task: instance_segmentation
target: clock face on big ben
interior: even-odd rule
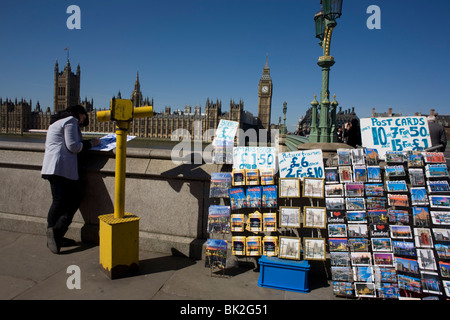
[[[269,88],[267,87],[269,86],[263,86],[261,90],[262,90],[263,93],[267,93]]]

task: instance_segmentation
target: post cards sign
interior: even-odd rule
[[[380,158],[384,159],[386,151],[401,151],[422,150],[431,147],[431,143],[428,125],[426,117],[420,116],[413,116],[409,117],[395,117],[373,118],[364,118],[360,119],[361,132],[362,138],[362,143],[364,147],[377,149]]]
[[[312,150],[307,150],[290,152],[280,153],[278,155],[278,161],[280,176],[282,178],[298,178],[307,177],[320,178],[324,178],[324,170],[322,150],[318,149],[314,149]]]

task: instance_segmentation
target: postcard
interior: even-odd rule
[[[274,174],[274,170],[272,169],[261,169],[260,172],[260,179],[261,185],[273,185],[275,182]]]
[[[429,181],[427,182],[428,188],[428,192],[431,193],[450,192],[450,187],[448,181]]]
[[[345,202],[344,198],[326,198],[325,201],[327,210],[333,210],[337,211],[344,210],[346,209]]]
[[[208,220],[207,227],[208,233],[230,233],[230,206],[218,205],[211,205],[209,208]]]
[[[358,165],[354,165],[353,170],[353,180],[356,182],[366,182],[368,177],[368,171],[365,165],[364,166]]]
[[[397,271],[402,272],[417,274],[419,274],[419,266],[417,260],[413,259],[400,257],[396,256],[395,261],[395,266]]]
[[[369,223],[373,224],[382,223],[387,223],[388,221],[388,211],[385,209],[380,209],[376,210],[370,210],[366,213],[368,213],[368,219]]]
[[[407,157],[407,161],[408,167],[421,167],[424,165],[422,157],[420,154],[409,154]]]
[[[387,200],[386,197],[367,197],[366,200],[366,208],[369,210],[378,210],[385,209],[387,204]]]
[[[301,240],[300,238],[280,236],[279,242],[279,253],[278,257],[283,259],[287,259],[300,260],[301,244]]]
[[[384,189],[384,185],[381,183],[366,183],[365,186],[365,190],[366,196],[384,196],[385,192]]]
[[[301,227],[300,226],[301,208],[299,207],[286,207],[282,206],[278,209],[280,209],[280,217],[279,219],[280,227],[297,228]]]
[[[347,211],[347,222],[350,223],[367,223],[367,215],[366,211]]]
[[[245,215],[243,214],[231,214],[231,231],[234,232],[244,232],[245,226]]]
[[[383,282],[393,283],[397,284],[397,274],[395,269],[396,268],[392,267],[374,266],[374,269],[375,283],[379,284]]]
[[[340,148],[341,149],[337,149],[338,163],[339,166],[347,165],[351,165],[351,154],[350,149],[346,149]]]
[[[324,198],[324,179],[316,178],[312,178],[304,177],[302,183],[303,181],[303,197],[316,198]]]
[[[346,209],[349,210],[356,210],[354,211],[365,210],[366,208],[365,203],[365,199],[363,198],[346,198]]]
[[[246,237],[246,255],[249,256],[260,256],[261,254],[262,249],[261,244],[261,237],[259,236],[250,236]]]
[[[345,183],[345,196],[350,197],[364,197],[364,183],[362,182],[347,182],[349,183]]]
[[[277,203],[278,189],[277,185],[268,185],[266,186],[262,186],[262,207],[265,208],[275,208],[277,207]]]
[[[347,236],[347,225],[345,224],[328,224],[328,236],[331,237],[342,237],[346,238]]]
[[[211,173],[210,192],[210,198],[228,198],[229,196],[228,190],[231,188],[232,181],[232,177],[231,173]]]
[[[408,196],[403,194],[388,194],[388,205],[391,206],[409,207],[409,203]]]
[[[229,193],[230,203],[231,209],[234,210],[238,209],[245,208],[247,207],[247,203],[244,189],[240,187],[236,188],[229,189]]]
[[[259,170],[257,169],[247,169],[245,170],[246,176],[246,185],[259,185]]]
[[[270,212],[268,213],[263,213],[263,231],[266,232],[273,232],[277,231],[277,226],[276,213],[274,212]]]
[[[430,195],[429,198],[430,206],[433,208],[440,208],[449,209],[450,207],[450,196],[440,196]]]
[[[446,280],[442,280],[443,285],[444,287],[444,291],[447,297],[450,297],[450,281]]]
[[[351,153],[352,163],[354,165],[364,165],[365,163],[365,154],[364,149],[360,148],[355,148],[357,149],[351,149]]]
[[[393,253],[381,252],[373,252],[373,258],[374,264],[378,266],[389,267],[393,267],[394,265],[394,258]]]
[[[261,206],[261,187],[259,186],[249,186],[247,189],[247,197],[246,195],[247,201],[247,207],[250,208],[260,208]]]
[[[233,169],[232,172],[232,185],[235,186],[243,186],[246,184],[245,177],[245,170],[243,169]]]
[[[423,249],[417,248],[417,258],[418,264],[420,269],[429,270],[437,270],[436,260],[435,259],[434,254],[432,249]]]
[[[399,289],[401,289],[405,290],[409,292],[418,293],[422,293],[421,284],[420,278],[408,276],[409,275],[399,274],[398,277],[398,285]],[[408,297],[410,297],[410,293],[408,293]],[[400,296],[399,299],[401,298]]]
[[[386,162],[395,163],[402,163],[405,161],[405,157],[402,151],[386,151],[385,157],[386,161]]]
[[[450,211],[431,211],[430,213],[433,224],[438,225],[450,225]]]
[[[278,254],[278,237],[274,236],[266,236],[262,238],[263,250],[263,255],[270,257],[271,256],[277,256]]]
[[[305,206],[304,209],[303,215],[304,219],[304,227],[307,228],[318,228],[322,229],[326,228],[326,208],[324,207],[309,207]]]
[[[399,295],[398,284],[396,283],[380,283],[380,284],[376,286],[377,293],[377,297],[384,299],[398,299]]]
[[[368,266],[372,265],[372,260],[371,253],[369,252],[351,252],[350,254],[352,266]]]
[[[326,259],[325,252],[326,254],[325,247],[325,239],[323,238],[304,238],[303,255],[303,259],[306,260],[320,260],[325,261]]]
[[[350,257],[348,253],[344,252],[331,252],[330,255],[330,262],[331,266],[342,266],[346,267],[350,266]]]
[[[348,250],[348,239],[346,238],[329,238],[329,248],[330,252],[347,252]]]
[[[450,244],[446,243],[436,243],[435,245],[435,249],[439,259],[441,260],[445,260],[450,259]]]
[[[362,238],[352,238],[348,239],[348,246],[351,252],[365,252],[369,251],[370,247],[370,243],[368,239]]]
[[[249,218],[247,221],[247,226],[249,231],[257,233],[262,231],[262,214],[258,211],[253,212],[255,213],[251,213],[249,214]]]
[[[352,167],[350,166],[340,166],[338,170],[339,170],[339,174],[340,182],[352,182]]]
[[[354,281],[361,281],[363,282],[374,281],[374,276],[373,267],[371,266],[357,266],[353,267],[353,273]]]
[[[246,253],[246,237],[244,236],[233,236],[232,239],[232,254],[235,255],[245,255]]]
[[[332,286],[332,290],[334,295],[339,296],[348,297],[352,297],[354,296],[353,289],[353,285],[351,282],[333,281]]]
[[[339,175],[338,168],[336,167],[326,167],[324,168],[325,174],[325,183],[339,183]]]
[[[392,252],[392,242],[391,238],[373,238],[371,239],[372,247],[372,251],[385,252]]]
[[[373,237],[387,237],[390,235],[389,226],[388,224],[371,224],[370,227],[370,236]]]
[[[396,239],[412,239],[412,234],[410,226],[406,225],[390,225],[391,237],[391,238]]]
[[[428,293],[433,294],[442,295],[443,293],[441,282],[440,278],[437,272],[425,271],[421,271],[421,276],[422,290],[424,293]]]
[[[443,152],[423,152],[422,154],[424,158],[425,163],[445,163],[446,161],[445,157]]]
[[[410,168],[408,171],[410,179],[411,185],[414,186],[425,186],[425,178],[424,173],[422,169],[416,169]]]
[[[403,256],[410,256],[415,257],[416,255],[415,247],[413,242],[403,241],[393,240],[392,243],[393,247],[393,251],[396,256],[398,255]]]
[[[345,211],[335,211],[327,210],[327,220],[328,224],[342,224],[346,222],[346,219],[345,221],[346,216]]]
[[[428,209],[428,207],[413,207],[412,209],[413,223],[416,226],[430,226],[430,215]]]
[[[446,164],[427,164],[425,167],[425,169],[426,177],[430,178],[437,177],[448,177],[449,175],[448,171],[447,166]]]
[[[400,210],[390,209],[389,208],[388,213],[389,222],[393,224],[397,223],[408,224],[409,224],[409,214],[407,210]]]
[[[450,229],[440,228],[432,228],[434,239],[438,242],[449,242],[450,240]]]
[[[331,268],[331,272],[332,280],[337,281],[347,281],[345,282],[351,281],[353,280],[352,271],[351,267],[344,267],[338,266],[334,266],[332,267]]]
[[[362,237],[367,238],[369,234],[368,233],[368,229],[366,224],[349,224],[348,227],[348,236],[351,237]]]
[[[433,242],[431,234],[431,230],[428,228],[414,228],[414,239],[416,247],[423,248],[433,248]]]
[[[407,192],[408,190],[406,183],[407,182],[403,180],[400,180],[396,181],[385,181],[386,185],[386,190],[389,192]]]
[[[379,158],[377,149],[371,148],[367,148],[365,149],[366,157],[366,164],[369,165],[374,165],[378,164]]]
[[[225,269],[226,265],[227,249],[228,244],[226,240],[214,239],[207,239],[206,248],[206,254],[205,252],[206,257],[205,266],[215,266],[221,269]]]
[[[414,205],[420,205],[420,206],[424,205],[428,205],[429,203],[428,196],[425,187],[412,187],[410,191],[411,197],[411,204]]]
[[[381,170],[380,166],[367,166],[367,182],[380,182],[382,181],[382,177]]]
[[[391,166],[387,165],[386,167],[385,165],[385,173],[386,177],[401,177],[406,175],[405,172],[404,167],[401,165],[395,165]]]
[[[344,188],[343,184],[339,183],[337,184],[326,184],[325,187],[325,197],[343,197],[344,195]]]
[[[300,196],[300,180],[297,178],[279,178],[279,197],[282,198],[299,198]]]
[[[443,278],[450,278],[450,264],[449,262],[439,261],[439,267],[440,273]]]

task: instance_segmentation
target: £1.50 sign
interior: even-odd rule
[[[420,116],[413,116],[409,117],[369,118],[360,119],[361,127],[362,142],[364,147],[377,149],[380,158],[384,159],[386,151],[409,151],[422,150],[431,147],[431,143],[428,125],[426,117]]]
[[[320,178],[324,178],[324,170],[322,150],[318,149],[312,149],[314,150],[309,150],[290,152],[280,153],[278,156],[278,161],[279,167],[280,177],[285,178],[300,178],[305,177]]]

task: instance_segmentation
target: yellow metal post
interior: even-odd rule
[[[131,100],[113,99],[111,102],[111,109],[108,111],[101,111],[97,112],[97,117],[99,122],[108,121],[116,121],[116,156],[115,179],[114,206],[114,213],[99,216],[100,226],[99,234],[100,238],[100,263],[103,269],[111,279],[118,278],[136,273],[139,268],[139,217],[135,216],[130,213],[125,212],[125,189],[126,167],[126,151],[127,135],[132,118],[153,117],[153,110],[152,106],[133,108]]]

